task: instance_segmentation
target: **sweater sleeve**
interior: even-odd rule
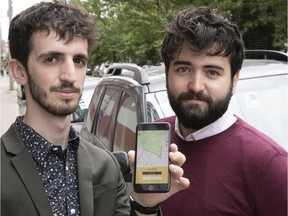
[[[287,216],[287,152],[285,155],[278,153],[272,157],[268,163],[261,179],[259,177],[259,181],[255,189],[255,208],[256,214],[254,215],[261,216],[269,216],[273,215],[282,216]]]

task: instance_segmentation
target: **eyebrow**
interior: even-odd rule
[[[194,65],[190,62],[188,61],[179,60],[175,61],[173,65],[177,66],[178,65],[183,65],[192,66]],[[212,64],[211,64],[204,65],[204,68],[213,69],[224,70],[224,68],[218,65]]]
[[[65,53],[56,51],[50,51],[40,54],[38,58],[44,58],[48,56],[59,56],[57,57],[61,56],[65,56]],[[77,58],[81,57],[80,58],[88,59],[88,56],[85,54],[81,54],[81,53],[79,54],[75,54],[74,57],[79,57]]]
[[[76,57],[88,60],[88,55],[84,54],[77,54],[73,56]]]
[[[53,51],[50,51],[42,53],[38,56],[39,59],[44,58],[48,56],[64,56],[64,53],[60,52]]]
[[[224,71],[224,68],[218,65],[211,64],[213,65],[205,65],[204,68],[208,68],[221,70]]]
[[[176,60],[173,65],[192,65],[189,61],[177,60]]]

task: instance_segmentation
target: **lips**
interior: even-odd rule
[[[79,91],[75,89],[67,88],[63,88],[56,90],[56,92],[67,93],[67,94],[72,93],[78,93]]]
[[[192,102],[199,103],[209,103],[211,100],[211,98],[203,93],[201,92],[196,93],[194,92],[184,92],[186,93],[182,93],[179,97],[179,100],[191,102],[194,103]]]
[[[200,105],[201,104],[206,103],[206,101],[200,99],[195,98],[191,99],[187,99],[182,101],[189,104],[196,104],[194,105],[198,104]]]
[[[67,88],[61,88],[59,89],[55,89],[54,92],[56,92],[59,96],[60,94],[60,97],[66,100],[73,99],[79,94],[79,90],[75,89]]]

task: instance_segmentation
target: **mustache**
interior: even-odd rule
[[[181,93],[178,97],[178,100],[182,101],[183,100],[190,100],[195,99],[207,102],[208,103],[212,102],[212,100],[207,94],[206,96],[203,92],[187,91],[189,92],[185,92]]]
[[[62,83],[59,85],[50,87],[49,90],[51,91],[55,91],[63,89],[70,89],[76,92],[80,93],[80,88],[75,87],[73,83],[69,83],[65,82],[63,83]]]

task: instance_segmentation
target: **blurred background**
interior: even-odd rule
[[[208,6],[219,10],[239,26],[244,38],[246,49],[265,49],[282,51],[287,53],[287,1],[283,0],[213,0],[84,0],[71,0],[68,2],[80,5],[87,9],[98,25],[101,33],[101,37],[97,47],[90,57],[88,72],[92,71],[104,64],[116,62],[132,62],[141,66],[146,65],[156,65],[161,61],[158,49],[160,43],[163,35],[162,31],[164,26],[175,11],[183,8],[189,5],[202,6]],[[9,20],[22,10],[40,0],[2,0],[1,3],[1,66],[5,66],[9,57],[7,40]]]

